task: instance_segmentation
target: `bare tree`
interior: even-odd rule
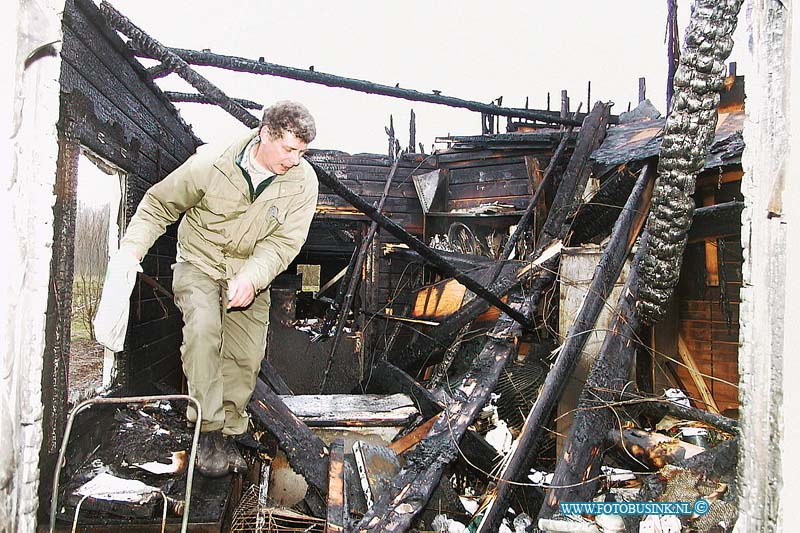
[[[91,339],[94,335],[92,320],[99,302],[108,261],[108,247],[109,211],[108,206],[98,207],[92,207],[80,202],[76,218],[75,239],[75,282],[73,290],[73,312],[89,333]]]

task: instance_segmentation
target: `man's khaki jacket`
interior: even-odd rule
[[[255,200],[251,202],[249,185],[235,160],[259,130],[253,130],[229,146],[203,146],[177,169],[147,191],[128,227],[121,244],[141,258],[170,224],[186,213],[178,228],[178,245],[177,260],[191,263],[216,280],[226,280],[238,275],[251,282],[257,292],[264,290],[295,258],[306,239],[315,210],[318,193],[317,177],[309,163],[304,160],[283,175],[277,176]]]

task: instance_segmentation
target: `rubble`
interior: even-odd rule
[[[579,119],[482,107],[483,111],[564,124],[569,128],[538,127],[536,131],[446,138],[449,149],[429,155],[396,152],[393,125],[389,159],[321,151],[309,155],[325,192],[316,215],[333,238],[323,239],[320,282],[313,295],[296,279],[274,288],[272,332],[284,327],[295,335],[291,348],[273,337],[249,407],[254,427],[249,439],[250,476],[204,486],[221,515],[232,515],[231,530],[267,530],[267,522],[313,531],[530,531],[535,523],[543,531],[675,531],[685,528],[732,527],[737,512],[733,498],[737,424],[719,387],[735,378],[735,359],[716,362],[699,347],[694,323],[706,320],[685,302],[698,284],[710,288],[711,269],[727,284],[726,258],[685,260],[670,324],[646,326],[637,313],[643,282],[640,264],[650,245],[651,231],[642,229],[651,206],[664,204],[655,179],[664,123],[646,102],[616,123],[608,103],[599,102]],[[179,500],[186,463],[187,429],[179,427],[176,411],[157,406],[155,410],[119,410],[113,418],[115,425],[92,455],[74,455],[68,482],[69,504],[92,492],[84,508],[93,519],[103,513],[154,519],[159,495]],[[741,162],[741,109],[728,108],[705,152],[697,187],[706,191],[727,184],[732,198],[699,200],[693,224],[684,228],[688,243],[702,251],[726,238],[739,238],[736,220],[743,206],[734,192]],[[254,119],[241,104],[197,77],[190,65],[233,65],[263,73],[275,65],[215,54],[162,47],[103,1],[100,12],[119,31],[128,34],[137,54],[158,59],[165,68],[186,77],[203,95],[251,126]],[[698,517],[637,519],[612,515],[568,518],[560,512],[560,502],[692,501],[707,500],[710,512]],[[599,255],[597,266],[577,273],[587,281],[588,293],[561,326],[555,318],[559,292],[572,282],[558,268],[566,249],[586,249],[592,243]],[[416,196],[409,198],[423,223],[412,227],[395,215],[392,194],[411,178]],[[723,294],[726,332],[714,311],[708,310],[708,337],[730,339],[736,320],[729,295]],[[296,384],[281,362],[301,367],[314,358],[320,382]],[[555,437],[567,388],[577,393],[559,443]],[[353,362],[356,385],[346,390],[333,374]],[[604,340],[594,353],[587,353],[586,339],[593,332]],[[598,331],[598,317],[605,308],[613,315],[607,330]],[[586,356],[592,369],[580,380],[574,368]],[[350,339],[354,359],[341,361],[344,339]],[[96,489],[97,484],[124,483],[124,489]],[[368,180],[367,167],[378,167],[379,179]],[[310,310],[298,312],[302,292]],[[616,283],[623,285],[618,299],[610,294]]]

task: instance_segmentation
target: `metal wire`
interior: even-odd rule
[[[49,532],[54,533],[58,503],[59,485],[61,469],[64,464],[68,442],[76,416],[82,411],[96,404],[117,404],[144,403],[161,400],[184,400],[194,403],[197,411],[197,420],[202,420],[202,409],[200,403],[193,397],[186,395],[162,395],[160,396],[146,396],[111,398],[98,397],[86,400],[74,407],[68,419],[53,478],[50,514]],[[201,424],[197,423],[195,427],[187,474],[186,493],[181,528],[181,533],[187,533],[196,452],[199,439]],[[77,515],[74,523],[77,525]],[[164,513],[166,513],[166,501]]]

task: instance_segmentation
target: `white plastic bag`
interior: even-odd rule
[[[93,321],[96,340],[102,345],[111,350],[117,352],[123,349],[128,322],[130,305],[130,298],[136,279],[136,273],[142,271],[139,261],[129,250],[122,248],[114,254],[109,262],[105,277],[103,290],[97,312]]]

